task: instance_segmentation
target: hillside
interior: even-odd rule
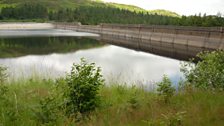
[[[136,6],[130,5],[121,4],[113,3],[107,3],[107,5],[117,8],[124,9],[136,12],[141,12],[151,14],[155,15],[154,14],[166,16],[176,17],[180,17],[180,15],[174,12],[166,10],[161,9],[151,10],[146,10],[142,8]]]
[[[107,6],[108,7],[117,8],[125,10],[128,10],[132,12],[140,12],[152,14],[156,14],[155,13],[159,15],[169,16],[178,17],[179,15],[173,12],[168,11],[164,10],[154,10],[148,11],[142,8],[136,6],[130,5],[121,4],[113,3],[104,3],[99,1],[87,0],[0,0],[0,8],[8,6],[17,6],[22,5],[26,3],[35,3],[42,4],[48,8],[50,10],[58,10],[63,8],[67,8],[72,9],[82,6],[90,6],[103,7]]]
[[[152,14],[164,15],[169,16],[175,17],[179,17],[181,16],[176,13],[171,11],[159,9],[156,10],[150,10],[149,13]]]
[[[204,16],[199,15],[189,16],[181,16],[174,12],[169,11],[165,10],[154,10],[148,11],[136,6],[120,4],[112,3],[105,3],[98,0],[37,0],[0,0],[0,22],[17,21],[28,21],[45,22],[49,21],[62,22],[79,22],[86,25],[96,25],[102,23],[130,24],[135,24],[158,25],[167,25],[190,26],[211,27],[220,26],[224,26],[224,18],[217,16],[208,16],[204,15]]]
[[[10,5],[16,6],[21,5],[27,3],[32,3],[36,4],[34,3],[42,4],[50,9],[57,10],[61,8],[75,8],[81,5],[87,5],[92,3],[91,1],[87,0],[0,0],[0,4],[6,6],[12,6]],[[2,5],[1,7],[3,7]]]

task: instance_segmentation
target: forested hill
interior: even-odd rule
[[[20,6],[26,4],[40,4],[44,6],[50,10],[58,10],[64,8],[77,8],[78,6],[85,5],[91,5],[95,2],[91,2],[90,0],[0,0],[0,6],[1,8],[5,6],[13,6],[15,7]]]
[[[77,8],[81,6],[106,7],[104,6],[109,7],[116,8],[120,9],[127,10],[134,12],[140,12],[153,14],[157,13],[156,14],[167,16],[172,16],[177,17],[179,16],[177,13],[166,10],[151,10],[149,11],[139,7],[131,5],[120,4],[114,3],[106,3],[102,2],[99,0],[0,0],[0,8],[8,6],[14,6],[14,7],[22,5],[26,3],[33,4],[41,4],[43,5],[50,10],[52,10],[56,11],[64,8],[73,9]]]
[[[131,24],[136,24],[159,25],[170,25],[193,26],[224,26],[224,18],[218,16],[204,15],[184,16],[180,16],[176,13],[164,10],[158,10],[148,11],[138,7],[134,6],[120,4],[110,3],[104,3],[97,0],[94,1],[90,0],[0,0],[0,10],[1,8],[0,17],[0,21],[16,21],[20,20],[33,21],[49,21],[72,22],[80,22],[83,24],[93,24],[108,23]]]

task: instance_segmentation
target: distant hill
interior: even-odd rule
[[[154,14],[166,16],[179,17],[180,17],[180,15],[174,12],[166,10],[161,9],[151,10],[146,10],[142,8],[136,6],[130,5],[121,4],[113,3],[107,3],[107,5],[112,6],[116,8],[125,9],[130,11],[141,12],[145,13]]]
[[[179,16],[177,13],[165,10],[154,10],[148,11],[142,8],[136,6],[130,5],[121,4],[113,3],[106,3],[102,2],[99,0],[62,0],[0,0],[0,8],[7,6],[16,6],[21,5],[25,3],[37,3],[42,4],[48,8],[50,10],[60,10],[58,9],[65,8],[74,9],[81,6],[93,6],[102,7],[104,6],[122,9],[124,10],[128,10],[134,12],[144,13],[155,14],[166,16],[180,17]]]
[[[35,3],[42,4],[50,9],[55,10],[63,8],[75,8],[81,5],[91,5],[92,2],[89,0],[0,0],[0,4],[5,5],[3,6],[8,6],[13,5],[11,6],[16,6],[27,3]],[[3,7],[2,5],[1,7]]]
[[[111,3],[104,3],[108,6],[115,7],[116,8],[123,9],[131,11],[140,12],[146,12],[148,11],[144,9],[136,6],[123,4]]]
[[[99,0],[0,0],[0,22],[17,21],[30,21],[43,22],[47,21],[64,22],[79,22],[85,25],[97,25],[101,23],[131,24],[161,25],[169,25],[192,26],[202,26],[207,27],[224,26],[224,18],[217,16],[195,15],[191,16],[181,16],[174,12],[169,11],[165,10],[146,10],[142,8],[130,5],[119,4],[115,3],[106,3]]]
[[[148,11],[152,14],[155,14],[169,16],[175,17],[179,17],[181,16],[176,13],[171,11],[159,9],[156,10],[154,10]]]

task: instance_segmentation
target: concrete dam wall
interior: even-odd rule
[[[210,27],[212,28],[204,27],[193,27],[171,26],[158,26],[136,25],[127,25],[107,24],[103,24],[94,26],[88,25],[67,24],[59,23],[55,23],[55,28],[71,30],[82,32],[88,32],[93,33],[100,34],[99,40],[112,44],[129,48],[137,50],[142,51],[153,53],[158,55],[165,56],[177,59],[183,60],[187,60],[190,58],[195,58],[196,54],[202,51],[207,51],[220,49],[223,50],[224,48],[224,38],[223,40],[224,32],[224,27]]]

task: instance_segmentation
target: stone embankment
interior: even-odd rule
[[[172,26],[158,26],[136,25],[129,25],[107,24],[103,24],[94,26],[90,25],[80,25],[68,23],[56,23],[54,28],[73,30],[81,32],[87,32],[94,33],[102,35],[101,36],[100,40],[105,41],[109,43],[134,49],[148,52],[158,54],[164,56],[172,57],[178,59],[187,60],[187,59],[195,57],[198,52],[204,51],[220,49],[224,49],[224,38],[223,40],[224,32],[224,27],[194,27]]]

